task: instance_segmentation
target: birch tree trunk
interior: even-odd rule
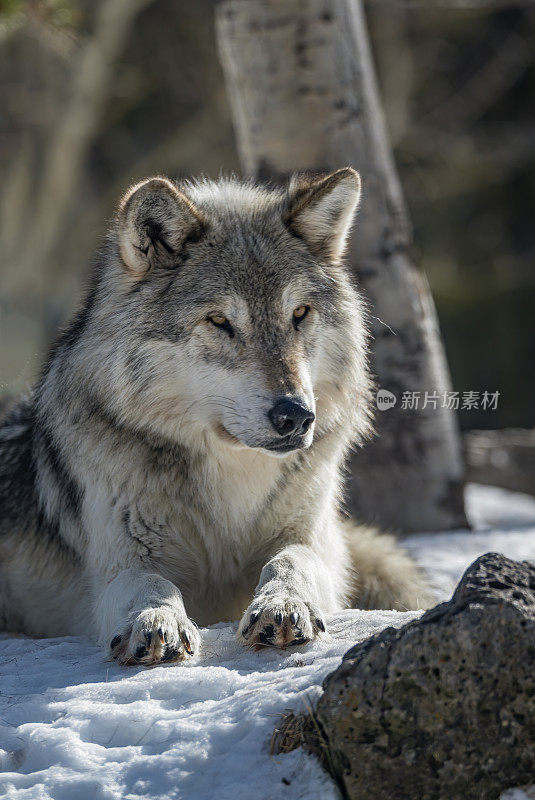
[[[396,406],[376,413],[377,438],[353,456],[348,486],[348,507],[358,517],[398,531],[440,530],[466,525],[462,493],[463,471],[459,433],[453,412],[441,406],[442,396],[451,387],[428,282],[411,260],[411,234],[406,209],[387,137],[360,0],[225,0],[219,7],[217,17],[218,43],[234,118],[239,151],[245,173],[255,176],[282,179],[295,170],[329,171],[350,164],[359,170],[363,179],[363,199],[348,259],[371,304],[373,344],[372,363],[379,387],[395,394]],[[419,408],[411,410],[402,407],[403,392],[421,392]],[[426,392],[439,395],[436,409],[422,407]]]
[[[114,69],[136,18],[153,0],[101,0],[97,11],[94,32],[83,46],[73,72],[69,100],[52,134],[45,156],[42,175],[36,191],[35,203],[31,215],[31,224],[25,226],[25,235],[21,236],[22,246],[18,259],[20,280],[31,274],[34,290],[55,277],[53,264],[51,269],[49,262],[62,230],[62,220],[80,182],[83,165],[98,126],[113,77]]]

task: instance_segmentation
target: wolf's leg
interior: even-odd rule
[[[344,572],[339,573],[340,583],[336,587],[336,579],[325,563],[310,546],[298,544],[285,547],[264,566],[255,593],[255,598],[246,611],[239,625],[238,638],[245,644],[253,646],[271,645],[284,648],[304,643],[316,637],[319,632],[325,631],[324,612],[341,607],[340,593],[345,582]]]
[[[111,656],[123,664],[142,664],[146,665],[163,662],[180,661],[200,650],[200,637],[196,624],[187,616],[180,591],[174,584],[157,574],[134,567],[121,570],[97,595],[94,607],[100,643],[110,648]]]

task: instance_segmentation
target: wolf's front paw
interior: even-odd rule
[[[147,666],[162,663],[168,663],[181,661],[197,653],[200,649],[201,639],[196,624],[185,615],[182,616],[172,609],[167,607],[148,608],[136,615],[126,629],[114,637],[110,644],[111,656],[123,665],[134,665],[139,664]]]
[[[238,630],[238,639],[243,643],[258,649],[265,646],[275,646],[283,649],[304,644],[316,637],[319,632],[325,632],[325,624],[322,616],[319,611],[308,604],[299,600],[282,596],[257,597],[246,611],[240,623]]]

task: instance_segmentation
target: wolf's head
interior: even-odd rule
[[[111,257],[102,277],[95,316],[103,362],[111,363],[97,389],[122,420],[191,446],[216,444],[238,448],[257,448],[277,456],[310,446],[314,437],[341,425],[352,437],[366,431],[370,384],[366,364],[366,335],[361,302],[340,262],[360,193],[359,175],[348,167],[320,179],[293,178],[287,190],[272,190],[233,180],[174,183],[164,178],[151,178],[132,187],[122,200],[111,240]]]

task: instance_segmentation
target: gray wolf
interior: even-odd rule
[[[360,194],[359,174],[349,167],[320,178],[295,177],[284,191],[229,179],[175,183],[161,176],[145,180],[126,192],[101,252],[83,305],[57,342],[34,392],[10,410],[0,429],[0,622],[3,628],[40,636],[93,635],[121,664],[183,661],[202,645],[197,625],[240,619],[237,636],[245,645],[286,647],[305,643],[326,631],[325,614],[351,605],[408,609],[425,605],[428,589],[413,563],[391,537],[344,522],[339,513],[342,465],[349,446],[369,436],[372,383],[368,372],[366,309],[341,260]]]

